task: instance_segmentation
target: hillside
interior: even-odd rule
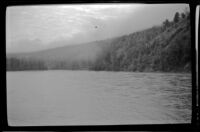
[[[81,69],[96,70],[119,71],[145,71],[151,72],[155,71],[172,72],[189,72],[191,65],[191,41],[190,24],[189,19],[185,18],[178,21],[180,22],[171,22],[167,25],[156,26],[148,29],[108,40],[104,40],[92,42],[85,44],[65,46],[47,50],[29,53],[7,54],[7,70],[34,70],[57,69]]]
[[[162,27],[155,27],[150,29],[135,33],[115,39],[112,44],[106,55],[102,56],[97,62],[94,68],[100,70],[104,69],[108,70],[137,71],[167,71],[165,72],[172,71],[190,71],[190,65],[191,57],[190,53],[191,49],[190,25],[189,20],[183,20],[178,23],[173,24],[165,29],[161,26]]]

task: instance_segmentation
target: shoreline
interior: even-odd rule
[[[119,72],[123,72],[136,73],[176,73],[183,74],[187,74],[191,73],[192,75],[192,71],[176,71],[178,72],[172,71],[168,72],[162,71],[125,71],[121,70],[117,71],[111,70],[87,70],[83,69],[85,70],[78,69],[74,70],[66,69],[48,69],[44,70],[38,69],[34,69],[36,70],[6,70],[6,72],[23,72],[27,71],[27,72],[31,71],[29,72],[36,71],[34,72],[49,71],[86,71],[91,72],[89,71],[96,72],[117,72],[115,73]]]

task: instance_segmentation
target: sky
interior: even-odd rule
[[[161,25],[164,20],[167,19],[171,21],[173,19],[175,12],[184,12],[185,9],[190,7],[186,4],[121,4],[79,4],[57,5],[48,5],[26,6],[11,6],[7,8],[6,13],[6,52],[25,52],[34,51],[56,47],[60,46],[84,43],[99,40],[120,36],[138,31],[158,25]]]

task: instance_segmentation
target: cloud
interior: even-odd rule
[[[25,6],[13,7],[9,7],[7,11],[7,18],[9,29],[12,33],[13,34],[10,39],[15,40],[13,41],[18,40],[26,38],[39,38],[46,41],[50,41],[59,37],[59,34],[63,32],[74,32],[74,28],[81,28],[86,25],[91,23],[90,20],[97,20],[102,21],[100,20],[107,21],[116,18],[119,16],[119,12],[123,10],[122,14],[133,6],[126,4],[122,5],[108,4],[84,5],[80,4],[81,5],[73,5],[59,6],[61,5],[53,6]]]
[[[6,39],[8,47],[13,48],[20,47],[27,47],[22,44],[18,44],[25,40],[31,41],[39,39],[42,43],[35,43],[29,42],[30,46],[34,48],[34,46],[40,48],[44,46],[49,47],[56,43],[52,43],[56,41],[60,41],[58,45],[62,42],[66,44],[72,44],[86,42],[114,37],[134,32],[135,31],[150,27],[157,24],[161,23],[164,19],[168,18],[172,19],[175,12],[184,8],[184,5],[168,5],[161,5],[121,4],[70,4],[66,5],[39,6],[18,6],[8,7],[6,17]],[[30,50],[32,48],[24,48]]]

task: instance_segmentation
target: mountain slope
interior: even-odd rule
[[[177,23],[172,23],[166,27],[165,25],[150,28],[142,31],[107,40],[97,41],[85,44],[61,47],[47,50],[29,53],[15,54],[7,54],[7,70],[20,70],[27,69],[24,66],[28,69],[86,69],[94,70],[129,71],[156,71],[173,72],[190,71],[191,61],[191,55],[190,51],[191,47],[190,24],[189,20],[185,18],[186,19],[182,19]],[[13,59],[15,60],[14,65],[13,63]],[[31,66],[28,64],[32,64]],[[34,64],[36,65],[34,68]],[[38,64],[40,67],[38,68]]]

